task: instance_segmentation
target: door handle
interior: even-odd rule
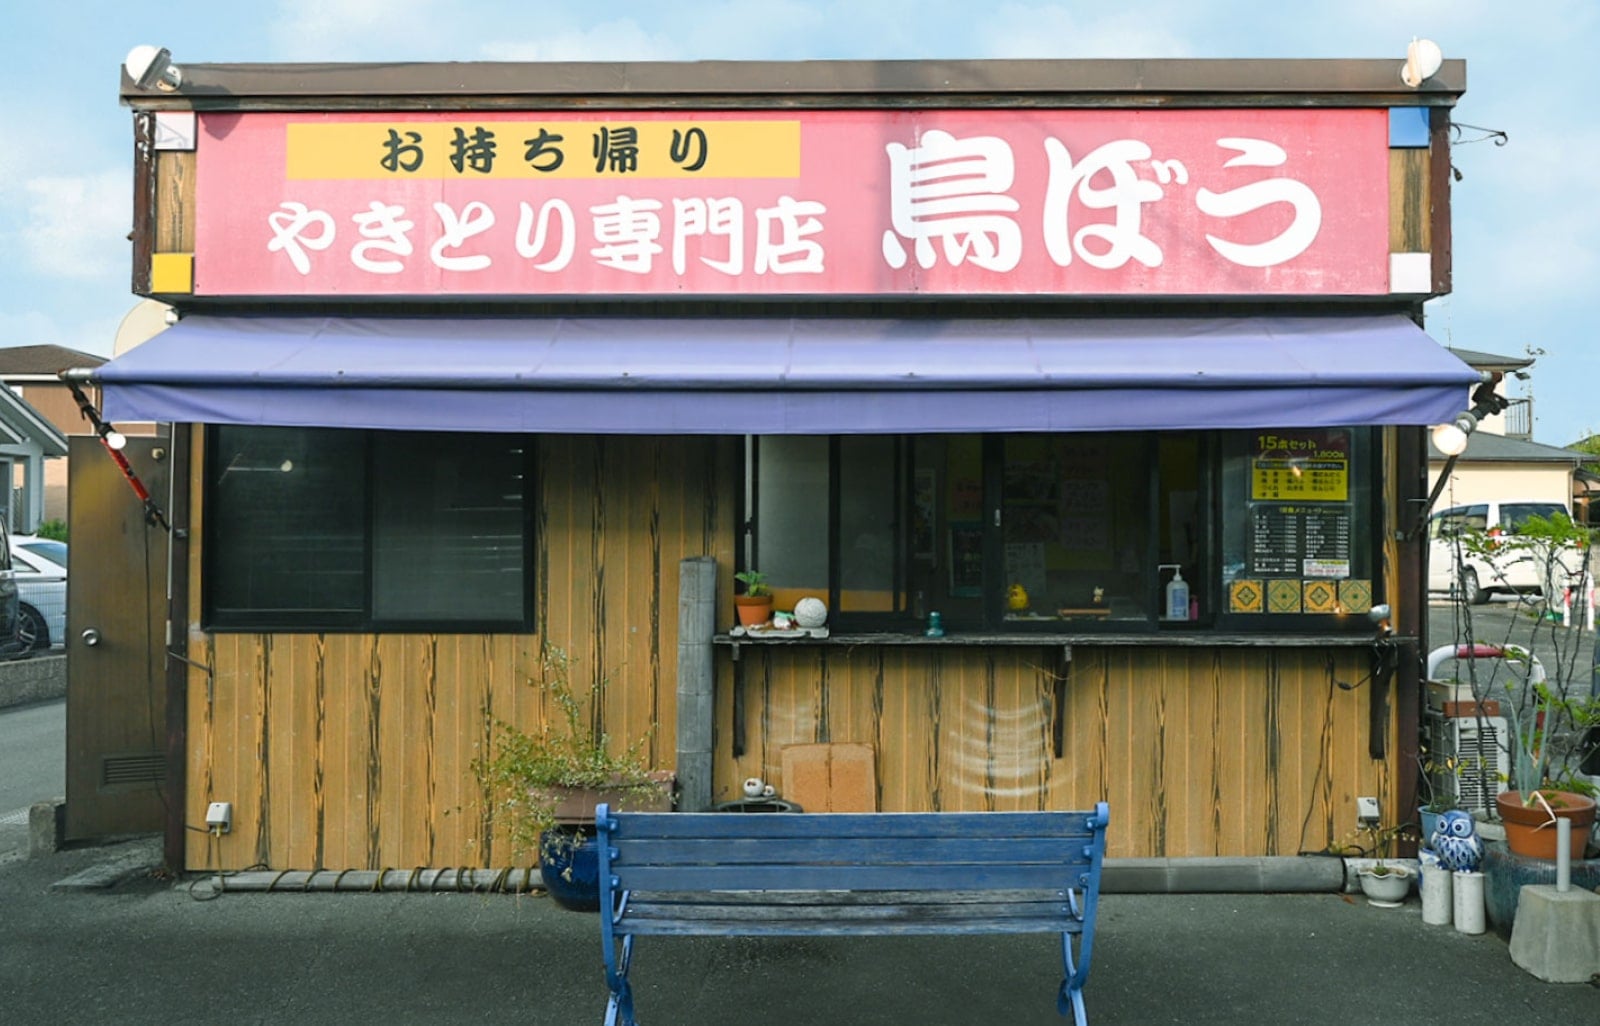
[[[89,628],[82,631],[81,637],[85,645],[89,647],[97,646],[101,640],[101,634],[97,629]]]

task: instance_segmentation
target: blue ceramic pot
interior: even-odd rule
[[[592,828],[561,827],[544,832],[540,839],[540,874],[548,893],[557,904],[569,910],[592,912],[598,910],[600,901],[598,847]]]

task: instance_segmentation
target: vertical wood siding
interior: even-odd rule
[[[568,652],[578,693],[596,693],[595,723],[620,743],[648,734],[650,762],[670,769],[674,755],[678,565],[683,558],[711,554],[731,581],[740,450],[737,438],[558,437],[541,439],[536,504],[536,630],[527,634],[213,634],[191,627],[189,659],[213,671],[191,670],[189,697],[188,823],[202,823],[208,801],[234,803],[234,832],[221,839],[191,832],[187,857],[190,868],[377,868],[508,865],[514,860],[502,833],[487,818],[470,764],[486,746],[497,718],[531,728],[552,712],[526,682],[538,677],[545,643]],[[200,622],[199,546],[190,569],[193,624]],[[201,539],[202,495],[195,484],[193,537]]]
[[[234,802],[234,831],[222,839],[190,833],[189,868],[365,868],[508,865],[515,861],[502,832],[486,816],[471,768],[499,718],[531,728],[552,712],[526,682],[537,677],[545,642],[570,653],[579,690],[599,693],[596,723],[620,743],[648,733],[651,763],[670,768],[674,755],[677,570],[681,558],[710,553],[732,574],[739,453],[737,439],[543,438],[536,505],[536,631],[520,635],[211,634],[191,628],[189,658],[203,667],[190,675],[188,823],[202,823],[208,801]],[[760,776],[782,787],[782,746],[815,742],[866,742],[877,751],[878,805],[888,811],[1078,808],[1105,798],[1115,809],[1109,851],[1116,856],[1291,854],[1322,850],[1348,833],[1357,794],[1377,794],[1395,808],[1395,784],[1368,754],[1366,689],[1342,690],[1334,682],[1366,676],[1366,649],[1076,647],[1067,668],[1061,756],[1056,757],[1053,709],[1059,650],[1052,648],[746,646],[742,649],[745,753],[732,757],[733,663],[719,651],[713,767],[714,798],[730,800],[745,777]],[[195,623],[200,593],[197,552],[190,568]],[[196,493],[194,538],[204,510]]]
[[[853,649],[745,646],[741,652],[747,737],[743,756],[735,760],[726,726],[732,723],[733,670],[725,660],[719,672],[714,776],[717,800],[733,799],[740,780],[757,775],[782,787],[781,758],[784,745],[823,741],[872,743],[878,752],[878,806],[885,811],[951,811],[1079,808],[1107,799],[1115,812],[1108,852],[1115,856],[1289,855],[1326,849],[1348,835],[1358,793],[1394,799],[1384,765],[1367,757],[1365,690],[1341,690],[1336,681],[1358,682],[1367,673],[1365,649],[1168,649],[1135,647],[1075,648],[1068,671],[1062,756],[1054,755],[1052,716],[1055,649],[890,647]]]

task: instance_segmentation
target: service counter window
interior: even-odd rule
[[[522,630],[529,625],[531,448],[524,436],[373,432],[312,428],[216,426],[207,433],[202,600],[206,627],[225,630]]]
[[[1370,628],[1358,617],[1372,602],[1376,545],[1371,431],[1343,429],[1320,431],[799,437],[777,436],[750,439],[746,564],[762,571],[775,589],[780,610],[808,593],[829,600],[831,626],[843,631],[921,631],[936,610],[946,630],[1003,632],[1316,631]]]

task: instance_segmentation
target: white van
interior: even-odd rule
[[[1429,519],[1428,590],[1455,593],[1471,604],[1483,604],[1495,593],[1532,593],[1551,599],[1559,598],[1557,591],[1582,569],[1582,556],[1578,549],[1564,550],[1549,558],[1541,547],[1495,540],[1515,536],[1530,517],[1549,518],[1558,513],[1570,517],[1570,511],[1560,502],[1524,501],[1493,501],[1457,506],[1434,513]],[[1490,550],[1473,552],[1465,537],[1475,532],[1483,536]]]

